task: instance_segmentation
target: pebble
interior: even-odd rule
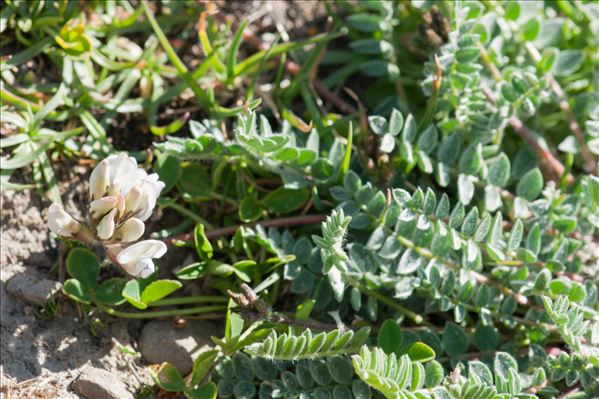
[[[219,335],[219,331],[214,324],[201,320],[188,320],[183,327],[175,327],[172,322],[167,320],[155,320],[146,324],[143,328],[139,342],[139,349],[144,359],[148,362],[154,364],[160,364],[164,362],[168,362],[175,366],[183,376],[188,375],[192,370],[194,360],[199,354],[212,348],[213,346],[210,336]]]
[[[41,279],[30,274],[18,274],[10,279],[6,285],[6,289],[8,293],[30,304],[37,305],[42,305],[46,303],[60,292],[62,286],[59,282],[46,279]]]
[[[76,380],[72,384],[72,389],[83,396],[88,399],[133,399],[133,395],[127,390],[127,386],[115,375],[105,370],[96,367],[88,366],[82,372]]]

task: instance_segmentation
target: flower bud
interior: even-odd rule
[[[102,240],[107,240],[111,238],[114,233],[115,229],[115,218],[117,209],[113,208],[109,213],[105,215],[97,226],[96,231],[98,238]]]
[[[136,218],[130,218],[117,229],[114,234],[114,239],[118,241],[125,242],[132,242],[137,240],[143,235],[145,227],[144,223],[140,220]]]
[[[89,188],[90,192],[90,198],[93,200],[103,197],[107,190],[109,185],[110,173],[110,169],[108,161],[106,159],[102,161],[95,167],[90,176]]]
[[[131,212],[132,213],[136,211],[140,205],[142,200],[142,191],[140,186],[134,186],[127,194],[125,198],[125,212],[127,213]]]
[[[48,218],[48,226],[51,231],[58,235],[66,237],[70,237],[75,234],[79,232],[81,228],[81,224],[71,217],[64,209],[61,205],[57,204],[53,204],[49,207]]]
[[[107,196],[109,197],[104,197],[97,200],[92,201],[90,205],[90,214],[93,218],[97,218],[109,212],[109,211],[117,206],[118,200],[116,196]]]

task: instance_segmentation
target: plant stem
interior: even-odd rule
[[[523,123],[522,121],[515,116],[510,116],[507,121],[514,130],[540,157],[543,163],[541,166],[546,166],[546,176],[552,180],[559,181],[564,173],[565,169],[564,165],[548,150],[543,147],[537,139]],[[495,94],[487,87],[483,85],[482,90],[486,98],[491,104],[495,104],[497,101]],[[569,173],[567,178],[569,183],[573,182],[575,178]]]
[[[435,77],[432,83],[432,93],[429,99],[425,113],[419,125],[419,131],[425,128],[433,121],[435,112],[437,107],[438,96],[442,81],[442,72],[441,65],[439,60],[435,55],[436,73]]]
[[[343,274],[343,280],[348,284],[359,289],[362,293],[375,299],[387,305],[413,321],[417,324],[423,324],[432,327],[433,325],[425,320],[422,316],[400,305],[392,299],[380,293],[375,290],[369,288],[357,280],[353,278],[346,274]]]
[[[222,305],[215,305],[182,309],[177,309],[158,311],[134,312],[123,312],[96,302],[96,305],[108,314],[113,316],[132,319],[149,318],[154,318],[176,316],[180,316],[213,312],[216,311],[222,311],[226,310],[226,306]]]
[[[205,295],[201,296],[192,296],[171,298],[163,299],[152,303],[147,306],[153,307],[158,306],[169,306],[185,304],[201,303],[210,302],[219,302],[223,303],[228,302],[228,298],[222,296],[218,296]]]

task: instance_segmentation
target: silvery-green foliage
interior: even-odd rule
[[[284,123],[281,132],[273,132],[268,120],[262,115],[257,127],[256,114],[251,111],[239,116],[233,139],[226,138],[210,121],[198,122],[192,121],[190,126],[193,138],[181,138],[169,136],[166,142],[156,144],[157,148],[180,159],[200,161],[220,159],[226,157],[235,162],[248,161],[267,171],[281,176],[287,188],[301,188],[317,183],[324,183],[333,178],[343,155],[342,144],[338,143],[332,147],[327,157],[320,156],[318,131],[314,130],[307,137],[296,134],[288,123]]]
[[[335,356],[324,359],[304,360],[289,362],[275,361],[260,357],[250,358],[242,353],[238,353],[232,357],[222,357],[217,363],[215,369],[215,377],[218,389],[218,397],[239,399],[252,398],[266,399],[271,398],[299,398],[370,399],[372,395],[371,388],[354,375],[351,364],[348,358],[341,356]]]
[[[364,345],[359,354],[352,356],[355,373],[369,385],[390,399],[401,398],[425,398],[448,399],[471,398],[489,399],[507,397],[519,397],[536,398],[537,396],[523,392],[528,388],[540,385],[544,380],[540,374],[545,374],[542,368],[537,369],[532,376],[523,375],[518,372],[518,364],[514,358],[505,352],[497,352],[493,361],[493,371],[484,363],[477,361],[469,361],[466,366],[466,376],[462,376],[456,372],[442,380],[431,376],[436,374],[436,367],[425,367],[420,363],[411,361],[408,355],[397,357],[395,353],[387,354],[380,348],[369,349]],[[437,366],[434,362],[428,364]]]
[[[370,328],[365,327],[355,332],[351,330],[343,332],[339,330],[333,330],[329,332],[313,333],[310,329],[306,329],[301,335],[297,335],[283,334],[279,335],[274,331],[262,342],[253,344],[245,348],[246,352],[252,355],[275,360],[289,360],[312,359],[319,357],[323,357],[332,356],[356,352],[361,345],[368,339]]]

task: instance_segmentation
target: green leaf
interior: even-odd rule
[[[445,326],[442,340],[445,351],[451,356],[457,356],[467,351],[469,344],[468,338],[463,328],[453,323],[447,323]]]
[[[310,191],[307,189],[301,189],[297,190],[280,187],[270,193],[264,198],[262,200],[262,205],[268,210],[279,213],[289,213],[302,207],[310,195]]]
[[[340,177],[345,177],[349,170],[351,161],[352,146],[353,140],[353,125],[350,121],[347,136],[347,144],[345,145],[345,149],[342,162],[340,168]]]
[[[439,161],[450,166],[454,164],[458,157],[460,153],[461,137],[459,133],[455,133],[442,140],[438,150],[438,157]]]
[[[536,18],[532,18],[524,24],[521,28],[521,32],[525,39],[529,41],[533,41],[537,36],[539,32],[540,28],[540,23],[538,19]]]
[[[505,18],[512,21],[516,21],[518,18],[520,14],[520,6],[519,2],[515,1],[510,2],[506,3],[505,12]]]
[[[438,141],[438,133],[434,125],[432,123],[424,130],[418,139],[417,143],[419,150],[427,154],[429,154],[434,150],[437,145]]]
[[[141,299],[141,294],[140,281],[133,279],[128,281],[124,288],[122,292],[123,297],[132,305],[137,308],[142,310],[147,308],[147,305]]]
[[[458,177],[458,190],[459,198],[460,202],[464,205],[468,205],[472,199],[474,195],[475,188],[471,178],[467,175],[461,173]]]
[[[583,62],[584,55],[582,51],[577,49],[567,49],[569,50],[564,50],[559,53],[557,60],[553,69],[554,75],[560,77],[565,77],[573,74],[579,69]]]
[[[240,24],[230,45],[229,50],[227,56],[227,76],[230,80],[236,76],[234,74],[237,63],[237,57],[240,46],[243,40],[244,32],[247,25],[247,20],[243,20]]]
[[[543,177],[541,172],[538,168],[534,168],[523,175],[516,187],[516,194],[521,197],[529,201],[536,199],[541,192],[543,188],[544,182]]]
[[[482,325],[478,325],[474,334],[473,339],[474,344],[482,351],[488,351],[492,350],[496,348],[499,342],[500,337],[497,329],[493,326]]]
[[[176,276],[180,279],[185,280],[189,280],[201,278],[203,276],[208,272],[210,264],[216,261],[207,261],[209,262],[202,261],[204,262],[199,262],[188,265],[180,269],[176,272]]]
[[[404,120],[403,116],[399,110],[393,108],[389,121],[389,133],[394,136],[399,134],[404,124]],[[411,118],[412,124],[415,121]],[[406,125],[408,122],[406,119]],[[412,116],[410,115],[408,119]]]
[[[433,360],[433,361],[427,363],[425,367],[425,381],[424,385],[428,388],[432,388],[437,386],[443,381],[444,377],[444,370],[442,365],[438,361]]]
[[[101,303],[111,305],[116,305],[126,301],[122,294],[122,292],[127,282],[125,278],[115,277],[107,280],[101,283],[96,289],[94,293],[94,297],[95,301]]]
[[[252,196],[248,195],[241,200],[239,204],[239,208],[238,212],[241,221],[246,222],[250,222],[258,220],[262,215],[263,209],[260,203]]]
[[[146,305],[159,300],[167,296],[182,286],[181,282],[174,280],[159,280],[151,283],[145,288],[141,294],[141,301],[146,304]]]
[[[188,162],[181,164],[181,172],[179,180],[179,184],[182,191],[189,194],[194,197],[207,196],[210,192],[210,179],[203,166],[198,163]]]
[[[509,377],[509,370],[511,369],[518,372],[518,365],[516,360],[509,354],[505,352],[497,352],[495,356],[494,362],[493,364],[494,372],[498,375],[502,377],[507,380]]]
[[[489,183],[498,187],[504,187],[507,183],[509,179],[511,171],[511,168],[509,159],[505,153],[500,153],[493,161],[489,162],[488,169],[487,180]]]
[[[550,72],[555,64],[559,54],[559,50],[553,47],[550,47],[543,50],[541,59],[538,64],[542,71],[546,72]]]
[[[77,280],[81,283],[81,287],[86,291],[92,291],[97,286],[100,269],[100,264],[99,260],[93,252],[85,248],[74,248],[69,253],[66,260],[66,268],[69,275]]]
[[[353,194],[357,192],[362,186],[362,183],[360,177],[354,172],[350,170],[347,173],[344,177],[343,185],[346,190]]]
[[[295,318],[299,320],[308,320],[309,317],[313,309],[316,302],[314,299],[308,299],[298,305],[295,314]]]
[[[389,126],[387,121],[384,117],[377,115],[373,115],[368,117],[369,126],[376,135],[382,136],[387,133],[389,132]]]
[[[198,255],[202,260],[207,261],[211,259],[213,255],[213,249],[211,244],[205,234],[204,225],[200,223],[197,223],[194,229],[194,240],[196,251]]]
[[[200,353],[194,362],[190,384],[192,386],[198,385],[204,378],[208,373],[212,367],[217,356],[219,351],[215,349]]]
[[[83,286],[79,280],[73,279],[67,279],[63,285],[63,292],[70,298],[76,301],[81,303],[88,304],[92,302],[92,298],[90,290]]]
[[[162,389],[166,391],[173,392],[180,392],[185,391],[186,385],[180,373],[174,366],[169,363],[164,362],[157,368],[150,367],[150,374],[156,385],[157,385]]]
[[[473,207],[470,211],[466,216],[462,224],[461,229],[462,234],[467,237],[471,237],[474,233],[479,219],[479,215],[478,208]]]
[[[360,65],[360,69],[366,76],[377,77],[385,77],[394,78],[398,76],[400,72],[398,67],[396,64],[381,60],[373,60],[364,62]]]
[[[385,153],[391,153],[395,147],[395,138],[390,134],[386,134],[381,138],[380,145],[380,151],[384,152]]]
[[[414,342],[407,348],[405,352],[410,358],[414,362],[419,362],[423,363],[434,359],[436,355],[434,350],[429,346],[424,343],[420,342]]]
[[[483,161],[482,154],[482,146],[480,143],[476,145],[470,145],[463,151],[459,161],[459,168],[460,172],[469,175],[475,175],[479,171],[482,166]]]
[[[512,228],[510,236],[508,243],[507,251],[515,251],[520,245],[523,235],[523,222],[518,218]]]
[[[456,60],[460,63],[470,63],[478,59],[480,55],[480,49],[475,46],[464,47],[459,49],[455,54]]]
[[[218,391],[216,385],[211,381],[207,383],[200,386],[196,388],[186,390],[185,393],[186,396],[191,399],[216,399]]]
[[[157,159],[155,166],[155,171],[159,176],[160,180],[164,182],[165,186],[161,192],[161,195],[168,193],[177,182],[181,173],[181,168],[179,162],[176,157],[165,154],[161,154]]]
[[[379,30],[381,27],[382,18],[376,15],[363,13],[356,13],[358,14],[353,14],[347,17],[345,20],[348,25],[353,28],[365,32],[373,32]]]
[[[509,102],[512,103],[516,102],[519,98],[519,95],[510,83],[506,82],[501,83],[501,94],[504,99]]]
[[[394,353],[399,356],[402,343],[402,334],[401,330],[399,326],[394,320],[389,319],[384,321],[379,332],[377,339],[377,345],[382,348],[385,353],[389,354]]]
[[[406,119],[403,127],[402,136],[403,140],[408,142],[413,143],[415,139],[417,130],[416,123],[412,114],[409,114]]]

